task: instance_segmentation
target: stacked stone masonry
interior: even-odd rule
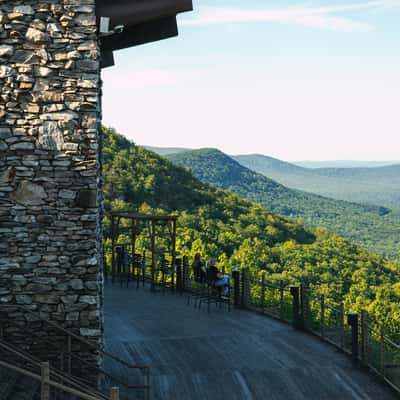
[[[101,236],[100,211],[100,165],[98,145],[100,111],[99,106],[100,57],[97,38],[94,0],[0,0],[0,304],[21,305],[98,343],[102,337],[100,248]],[[20,311],[15,309],[11,317],[24,319]]]

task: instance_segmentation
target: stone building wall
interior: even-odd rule
[[[102,336],[101,297],[102,283],[100,249],[100,190],[98,145],[99,141],[99,51],[97,42],[94,0],[0,0],[0,305],[18,304],[40,313],[43,318],[48,318],[98,342]],[[9,315],[13,318],[21,317],[21,311],[16,309]]]

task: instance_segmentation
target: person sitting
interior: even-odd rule
[[[224,296],[228,296],[229,294],[230,279],[228,275],[221,273],[218,269],[216,265],[216,260],[215,258],[211,258],[208,264],[208,269],[209,277],[211,285],[217,288],[222,288],[222,295]]]
[[[118,245],[116,248],[116,256],[117,272],[119,273],[123,273],[128,272],[129,268],[129,266],[131,263],[131,259],[127,251],[126,250],[125,245]]]
[[[200,283],[204,283],[206,278],[206,273],[205,266],[202,260],[201,259],[201,255],[198,253],[196,253],[192,265],[193,272],[195,281]]]

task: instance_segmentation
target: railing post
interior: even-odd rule
[[[182,295],[183,289],[183,283],[182,264],[182,260],[177,258],[175,261],[176,267],[176,287],[178,292]]]
[[[364,309],[361,314],[361,360],[364,366],[368,364],[368,357],[369,335],[369,318],[368,314]]]
[[[301,310],[300,315],[300,321],[302,329],[307,329],[309,328],[310,316],[309,309],[310,311],[309,298],[309,290],[307,286],[301,284],[300,289],[300,299],[301,303],[300,310]]]
[[[265,273],[263,273],[261,279],[261,307],[263,314],[265,310],[265,296],[266,292],[265,281]]]
[[[385,333],[385,329],[384,324],[382,324],[380,330],[380,370],[383,377],[385,377]]]
[[[41,400],[50,400],[50,387],[48,382],[50,378],[50,371],[49,362],[44,362],[42,363],[41,364]]]
[[[280,319],[283,320],[284,320],[284,286],[285,286],[283,281],[281,279],[280,284]]]
[[[247,268],[243,268],[242,271],[242,307],[244,308],[248,308],[251,304],[250,280],[249,273],[249,269]]]
[[[349,326],[350,324],[351,330],[351,353],[353,362],[356,366],[358,363],[359,350],[358,352],[359,345],[359,332],[358,325],[359,321],[358,314],[356,313],[348,313],[347,316],[347,322]]]
[[[339,320],[340,338],[340,346],[343,350],[345,347],[345,336],[344,317],[344,306],[343,302],[341,302],[339,308]]]
[[[156,251],[155,247],[156,233],[156,224],[154,220],[151,223],[151,283],[150,285],[151,291],[155,291],[155,287],[156,283],[155,281],[156,273],[156,256],[155,251]]]
[[[115,218],[113,214],[111,217],[111,236],[112,244],[111,242],[112,254],[112,264],[111,268],[112,280],[112,284],[114,284],[115,280],[115,269],[116,265],[115,254],[115,239],[116,234],[115,225]]]
[[[322,293],[320,300],[321,310],[321,314],[320,333],[322,338],[325,338],[325,297]]]
[[[145,286],[146,278],[146,252],[143,252],[141,267],[142,279],[142,284],[143,288]]]
[[[189,264],[189,260],[187,256],[184,256],[183,259],[183,289],[184,291],[190,288],[190,277]]]
[[[291,286],[290,288],[290,292],[293,298],[293,303],[292,301],[293,307],[293,327],[297,329],[301,329],[302,326],[300,316],[300,287],[298,286]]]
[[[241,306],[240,299],[240,272],[238,268],[234,268],[232,271],[233,282],[234,288],[234,304],[235,308],[239,308]]]
[[[177,270],[177,266],[178,266],[176,258],[173,260],[171,262],[171,272],[172,270],[171,277],[171,283],[172,291],[178,291],[178,282],[180,286],[180,281],[178,281]],[[182,270],[180,265],[180,279],[182,275]]]
[[[148,366],[146,374],[147,378],[146,398],[146,400],[150,400],[151,394],[151,380],[150,373],[150,369]]]
[[[110,400],[120,400],[120,394],[119,387],[112,387],[110,390]]]

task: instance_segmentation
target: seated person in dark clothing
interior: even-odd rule
[[[195,281],[198,282],[203,283],[205,280],[206,276],[206,272],[204,264],[201,259],[201,254],[197,253],[192,264],[192,267],[194,275]]]
[[[125,245],[120,245],[116,247],[116,254],[117,272],[121,273],[123,272],[127,272],[130,264],[131,264],[131,259],[128,254],[126,250]]]
[[[229,290],[230,280],[229,276],[224,274],[220,272],[219,271],[216,265],[216,260],[215,258],[211,258],[208,264],[208,272],[211,283],[213,286],[218,288],[221,287],[222,289],[222,293],[225,297],[229,294]]]

